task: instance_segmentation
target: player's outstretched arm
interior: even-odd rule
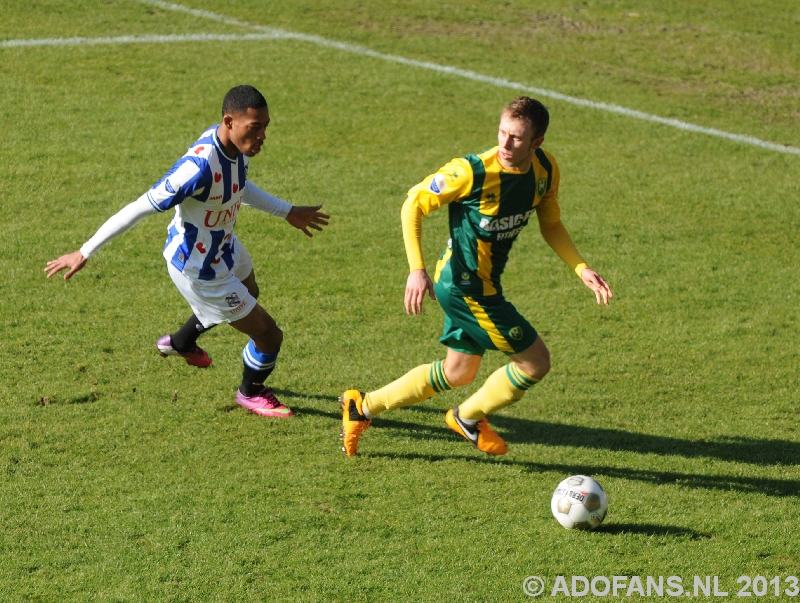
[[[69,280],[74,274],[85,266],[88,260],[82,254],[79,249],[77,251],[62,256],[54,260],[47,262],[45,270],[48,279],[64,269],[69,269],[64,275],[64,280]]]
[[[114,238],[125,232],[149,215],[158,211],[149,201],[146,194],[129,204],[105,222],[90,240],[85,243],[80,249],[74,252],[60,257],[47,263],[45,270],[48,279],[65,268],[69,270],[64,276],[64,280],[69,280],[75,273],[83,268],[90,257],[100,248]]]
[[[323,205],[316,206],[293,206],[286,217],[287,222],[294,227],[302,231],[309,237],[314,236],[308,229],[313,229],[322,232],[323,226],[327,226],[330,216],[319,211]]]
[[[433,283],[425,269],[412,270],[407,279],[407,283],[405,293],[404,303],[407,314],[417,315],[422,312],[422,306],[426,291],[432,300],[436,300]]]
[[[243,203],[275,216],[284,218],[294,227],[302,231],[309,237],[313,236],[309,229],[321,231],[323,226],[327,226],[330,216],[320,211],[322,204],[315,206],[293,206],[289,203],[262,190],[253,183],[248,181],[244,194]]]
[[[609,299],[613,297],[613,294],[608,284],[599,274],[587,267],[581,273],[581,278],[585,285],[595,293],[598,305],[603,304],[608,305]]]

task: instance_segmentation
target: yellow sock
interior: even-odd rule
[[[494,372],[479,390],[457,408],[459,417],[466,419],[479,421],[489,414],[507,406],[522,398],[528,389],[540,381],[524,373],[512,362]]]
[[[376,391],[367,394],[362,406],[372,418],[386,410],[396,409],[415,404],[430,398],[439,392],[453,388],[447,381],[443,370],[442,361],[438,361],[431,364],[420,365],[393,382]]]

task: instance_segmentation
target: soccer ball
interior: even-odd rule
[[[599,526],[605,518],[608,507],[608,497],[600,484],[589,476],[577,475],[568,478],[559,483],[553,494],[551,501],[551,510],[557,521],[566,529],[591,530]]]

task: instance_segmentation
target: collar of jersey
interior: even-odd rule
[[[500,172],[511,175],[523,175],[528,173],[533,167],[533,154],[531,159],[531,163],[525,171],[513,171],[506,168],[503,165],[498,156],[499,144],[486,151],[481,152],[478,156],[482,159],[484,166],[488,167],[491,162],[498,166]]]
[[[220,154],[223,157],[231,163],[235,163],[237,158],[232,158],[227,155],[217,136],[216,127],[212,134],[212,139],[214,144],[217,148]]]

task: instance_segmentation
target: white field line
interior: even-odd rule
[[[678,129],[710,135],[779,152],[800,155],[800,148],[775,143],[744,135],[736,134],[681,121],[676,119],[666,118],[617,105],[589,100],[482,74],[473,71],[381,53],[359,45],[334,41],[318,36],[305,34],[252,24],[212,12],[191,8],[161,0],[137,0],[143,3],[227,24],[274,34],[283,38],[294,39],[357,54],[452,75],[500,87],[528,93],[577,105],[605,111],[673,127]]]
[[[157,43],[199,41],[239,41],[281,39],[293,39],[343,51],[456,76],[475,81],[589,108],[605,111],[664,125],[687,131],[700,133],[783,153],[800,155],[800,148],[775,143],[748,136],[706,127],[675,119],[666,118],[617,105],[570,96],[558,92],[481,74],[473,71],[378,52],[362,46],[330,40],[322,37],[253,24],[215,13],[157,0],[137,0],[166,10],[181,12],[234,26],[256,30],[259,34],[211,34],[153,35],[86,38],[80,37],[25,40],[8,40],[0,42],[0,48],[9,47],[55,46],[136,43]]]

